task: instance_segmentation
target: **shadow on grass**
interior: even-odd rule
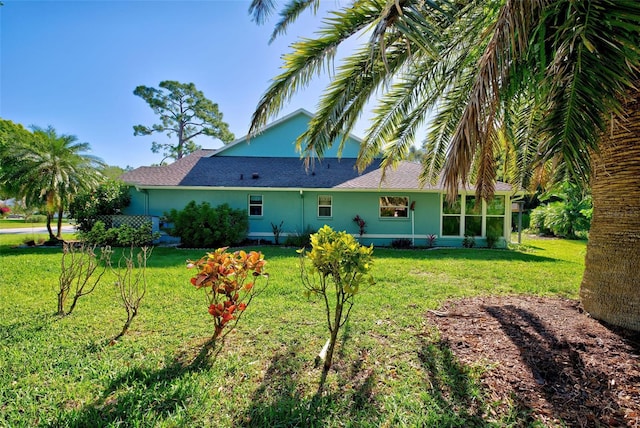
[[[49,327],[51,322],[60,318],[52,313],[37,313],[28,318],[24,318],[20,321],[15,322],[5,325],[0,323],[0,341],[5,345],[10,345],[24,341],[33,341],[35,335],[39,334]]]
[[[418,356],[427,377],[427,387],[430,398],[433,402],[428,404],[429,408],[439,409],[438,413],[429,416],[429,425],[441,427],[491,427],[507,425],[515,421],[517,426],[529,426],[535,421],[530,417],[531,409],[516,403],[516,407],[510,407],[508,415],[496,415],[477,375],[473,374],[471,368],[459,362],[445,341],[435,341],[429,337],[422,337]]]
[[[189,381],[190,375],[209,369],[215,361],[221,347],[212,340],[207,340],[195,356],[188,352],[179,353],[164,368],[156,369],[135,367],[110,381],[99,399],[78,409],[71,409],[62,414],[59,419],[49,426],[53,427],[91,427],[114,426],[153,426],[164,419],[180,417],[181,413],[185,413],[191,399],[199,394],[194,383]]]
[[[336,378],[336,384],[330,387],[324,384],[324,376],[320,374],[322,369],[315,370],[320,378],[318,392],[314,395],[308,394],[309,389],[313,389],[314,385],[305,384],[301,378],[306,374],[314,371],[309,361],[299,357],[298,346],[294,345],[286,348],[276,354],[271,360],[262,382],[252,396],[251,406],[246,412],[241,426],[258,427],[278,426],[283,427],[320,427],[329,425],[329,421],[335,422],[339,418],[343,423],[347,421],[349,426],[379,426],[379,411],[372,404],[373,386],[375,382],[374,369],[364,370],[361,357],[349,367],[340,368],[335,362],[330,375]]]
[[[476,261],[500,261],[547,262],[555,262],[562,261],[557,259],[513,250],[488,249],[444,248],[438,248],[426,250],[415,249],[407,250],[397,250],[385,248],[376,248],[376,256],[385,258],[396,259],[418,259],[439,260],[450,259]]]

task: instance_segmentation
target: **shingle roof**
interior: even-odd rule
[[[234,187],[306,188],[333,188],[358,176],[354,159],[325,158],[314,162],[306,169],[302,159],[296,158],[272,157],[242,157],[208,156],[214,151],[208,150],[199,150],[170,165],[154,167],[142,167],[124,174],[121,178],[127,183],[140,186],[187,186]],[[365,172],[371,171],[378,167],[378,162],[367,168]]]
[[[359,176],[340,184],[335,188],[346,189],[370,189],[374,188],[406,190],[428,190],[441,191],[445,188],[440,181],[435,186],[428,183],[420,185],[420,176],[422,172],[422,164],[415,162],[403,161],[398,164],[397,168],[388,168],[385,174],[384,180],[382,180],[383,170],[380,168],[367,172]],[[503,182],[497,182],[495,191],[511,191],[511,186]],[[475,190],[474,186],[467,186],[467,190]]]
[[[391,168],[386,171],[385,180],[381,182],[382,171],[377,160],[359,175],[355,167],[355,159],[347,158],[326,158],[316,161],[307,169],[301,159],[295,158],[267,157],[242,157],[210,156],[215,151],[202,149],[195,152],[169,165],[153,167],[141,167],[125,173],[121,178],[126,183],[143,187],[168,187],[185,186],[194,187],[301,188],[309,188],[367,190],[387,189],[410,190],[442,190],[443,186],[420,185],[419,179],[422,169],[420,163],[401,161],[396,169]],[[505,183],[497,182],[495,191],[508,191],[512,188]]]

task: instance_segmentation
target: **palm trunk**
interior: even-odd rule
[[[53,241],[57,239],[56,238],[54,234],[52,229],[51,224],[53,218],[53,214],[51,212],[47,212],[46,219],[47,217],[46,223],[46,227],[49,234],[49,241]]]
[[[61,233],[62,225],[62,218],[64,211],[62,206],[61,206],[58,211],[57,226],[57,233],[56,237],[59,239],[63,238],[62,237],[62,231]]]
[[[592,177],[593,215],[585,263],[585,270],[580,291],[580,296],[584,309],[595,318],[613,325],[640,331],[640,93],[636,93],[635,98],[625,105],[626,116],[617,121],[612,131],[603,136],[598,153],[593,156]]]

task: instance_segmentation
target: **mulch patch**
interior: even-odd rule
[[[562,424],[579,427],[619,426],[640,427],[640,334],[608,327],[586,315],[575,300],[529,296],[501,296],[497,297],[479,297],[448,301],[442,312],[429,312],[427,316],[439,329],[442,340],[463,364],[480,364],[488,368],[481,377],[491,401],[504,403],[513,403],[536,420],[550,426]]]

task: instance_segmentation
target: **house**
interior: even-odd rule
[[[511,227],[511,186],[497,182],[495,198],[489,203],[476,200],[473,189],[463,190],[453,205],[446,203],[442,186],[419,186],[421,165],[411,162],[401,162],[396,169],[388,170],[384,181],[378,160],[359,174],[354,166],[361,140],[352,135],[347,136],[340,156],[336,144],[325,155],[306,166],[295,148],[295,140],[305,130],[312,115],[304,110],[299,110],[270,124],[258,135],[249,140],[243,137],[217,150],[199,150],[169,165],[137,168],[124,174],[122,179],[131,186],[132,201],[125,214],[159,217],[173,208],[180,209],[193,200],[199,203],[206,201],[213,207],[227,202],[232,208],[245,209],[249,218],[249,239],[274,241],[273,226],[282,224],[282,236],[317,230],[326,224],[337,230],[344,230],[356,236],[363,244],[390,245],[393,240],[407,239],[417,246],[427,245],[426,236],[432,234],[438,236],[436,244],[440,246],[461,246],[465,235],[473,235],[480,246],[487,234],[502,236],[509,242]],[[353,220],[357,215],[365,221],[365,233],[361,236],[359,226]]]

